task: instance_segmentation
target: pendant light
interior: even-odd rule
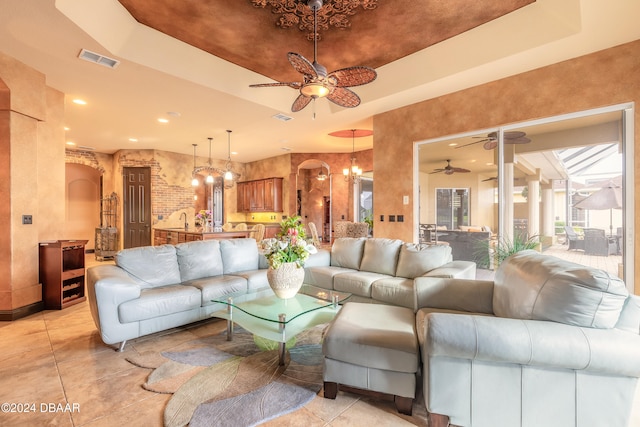
[[[232,170],[231,164],[231,160],[230,155],[231,157],[230,142],[231,130],[227,130],[228,136],[228,156],[226,166],[226,170],[224,174],[225,187],[229,188],[233,186],[234,182],[238,179],[240,175],[236,173]]]
[[[211,168],[212,162],[211,153],[212,139],[214,139],[210,137],[208,138],[209,142],[209,156],[208,163],[209,169],[208,174],[206,178],[206,183],[211,184],[215,183],[214,182],[214,178],[211,173],[212,167]]]
[[[194,165],[192,173],[192,178],[191,185],[195,187],[199,185],[199,181],[196,176],[196,150],[197,144],[192,144],[194,148],[193,147],[194,153],[194,158],[193,156],[194,161]]]

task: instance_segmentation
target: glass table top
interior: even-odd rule
[[[235,320],[236,313],[234,309],[248,315],[264,321],[285,324],[291,322],[300,316],[318,310],[328,308],[337,311],[337,305],[350,297],[350,293],[335,291],[304,284],[296,296],[288,299],[282,299],[276,296],[270,288],[266,288],[253,292],[247,292],[243,291],[226,295],[222,298],[211,300],[215,302],[225,304],[232,307],[231,313]],[[217,317],[228,318],[229,309],[224,312],[218,312],[213,315]],[[219,317],[218,314],[226,314]]]

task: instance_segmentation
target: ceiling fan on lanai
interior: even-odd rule
[[[317,27],[317,12],[323,5],[323,0],[309,0],[307,4],[314,13],[314,54],[313,63],[298,53],[291,52],[287,54],[290,65],[303,76],[302,81],[254,84],[249,87],[271,87],[286,86],[299,90],[300,93],[293,103],[291,108],[292,112],[297,112],[303,109],[313,100],[324,97],[334,103],[343,107],[352,108],[358,106],[361,101],[358,94],[347,88],[371,83],[378,76],[374,69],[364,66],[354,66],[340,69],[327,73],[327,68],[317,62],[317,42],[318,38]]]
[[[480,138],[480,140],[476,141],[460,146],[455,147],[456,149],[461,148],[480,143],[483,143],[483,148],[487,150],[491,150],[496,148],[498,144],[497,132],[491,132],[485,137],[473,137],[476,138]],[[504,140],[505,144],[523,144],[531,142],[531,139],[526,137],[526,133],[519,131],[508,131],[504,133]]]
[[[444,174],[449,175],[453,174],[454,173],[468,173],[471,171],[470,170],[462,168],[456,167],[451,166],[450,161],[451,160],[447,159],[447,164],[444,168],[440,168],[434,169],[434,171],[429,173],[431,174],[444,172]]]

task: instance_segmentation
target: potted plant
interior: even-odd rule
[[[539,239],[537,235],[529,236],[528,233],[514,233],[514,236],[510,238],[501,238],[497,240],[487,240],[482,242],[478,252],[478,261],[483,265],[491,266],[495,269],[508,257],[518,252],[531,249],[539,251],[540,245]]]
[[[305,239],[304,227],[299,216],[293,216],[284,220],[280,223],[281,228],[275,238],[264,239],[260,243],[260,251],[267,259],[269,266],[267,276],[270,286],[278,297],[285,299],[295,296],[302,285],[304,278],[304,271],[303,267],[310,254],[318,252],[313,244]]]

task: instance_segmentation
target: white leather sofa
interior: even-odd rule
[[[127,340],[209,318],[212,312],[226,308],[223,304],[216,304],[210,300],[238,291],[264,288],[269,286],[266,276],[267,261],[260,255],[254,238],[214,240],[195,241],[176,245],[149,246],[122,250],[116,254],[115,265],[101,265],[87,269],[87,286],[92,317],[104,343],[109,344],[119,343],[122,351]]]
[[[101,265],[87,269],[87,285],[92,316],[104,344],[119,344],[121,351],[128,340],[209,318],[212,313],[226,307],[210,301],[241,290],[256,290],[269,286],[266,276],[267,260],[259,252],[254,238],[200,241],[169,245],[143,247],[122,250],[116,254],[115,265]],[[396,240],[344,238],[336,240],[331,251],[321,250],[309,258],[305,266],[306,282],[332,290],[335,275],[336,289],[354,293],[353,299],[407,306],[415,310],[413,283],[413,277],[422,274],[430,274],[445,277],[475,277],[475,264],[466,262],[450,262],[450,248],[444,247],[422,248]]]
[[[452,425],[469,427],[488,426],[494,427],[533,426],[582,427],[627,426],[640,370],[640,297],[629,295],[623,281],[604,272],[531,251],[523,251],[509,258],[501,264],[493,281],[445,279],[423,277],[416,280],[417,306],[416,327],[422,355],[423,392],[427,409],[431,415],[429,427]]]
[[[375,238],[347,238],[336,238],[330,250],[321,250],[310,256],[305,265],[305,283],[326,289],[352,293],[348,301],[359,302],[373,302],[401,306],[416,310],[414,280],[421,276],[446,278],[475,279],[476,271],[476,263],[468,261],[452,261],[451,248],[445,245],[430,245],[406,243],[398,239]]]

